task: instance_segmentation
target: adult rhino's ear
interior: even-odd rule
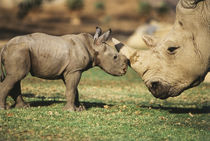
[[[109,38],[111,34],[111,33],[112,32],[110,28],[109,30],[99,37],[98,42],[106,42]]]
[[[100,27],[96,27],[96,32],[94,36],[94,43],[97,41],[102,32],[101,28]]]
[[[184,8],[191,9],[195,8],[197,6],[197,2],[198,3],[201,1],[205,1],[203,0],[181,0],[181,4]]]
[[[153,37],[149,35],[143,35],[142,38],[145,43],[148,47],[155,47],[157,44],[157,40]]]

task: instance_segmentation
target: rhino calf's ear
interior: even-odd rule
[[[101,28],[100,27],[96,27],[96,32],[94,36],[94,43],[95,43],[97,39],[98,39],[102,32]]]
[[[148,47],[155,47],[157,44],[156,39],[153,37],[149,35],[143,35],[142,38],[145,43]]]
[[[110,36],[112,31],[111,30],[110,28],[109,30],[99,37],[99,42],[104,42],[108,40]]]

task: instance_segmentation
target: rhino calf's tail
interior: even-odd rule
[[[2,54],[5,47],[6,46],[3,46],[0,53],[0,74],[1,74],[0,79],[1,83],[5,78],[5,75],[3,69],[2,58]]]

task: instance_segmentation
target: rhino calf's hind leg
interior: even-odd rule
[[[12,107],[18,108],[25,107],[29,107],[29,104],[26,104],[23,99],[21,94],[21,90],[20,81],[19,81],[14,85],[13,89],[9,92],[9,94],[13,99],[15,102],[15,103]]]
[[[8,94],[13,88],[16,82],[15,82],[13,77],[11,76],[7,76],[3,82],[1,83],[0,84],[0,90],[1,88],[0,95],[0,109],[6,109],[6,99],[8,95]]]
[[[6,76],[2,83],[0,83],[0,109],[6,109],[6,99],[9,94],[14,98],[17,107],[24,105],[24,103],[21,95],[20,82],[28,73],[30,69],[30,56],[28,50],[23,47],[25,46],[20,46],[16,45],[18,46],[8,47],[5,50],[8,54],[5,55],[3,59],[4,59],[4,66],[6,74]]]
[[[15,107],[17,107],[26,106],[22,98],[21,94],[20,85],[20,80],[24,77],[20,77],[18,80],[17,77],[14,75],[7,75],[5,79],[1,84],[0,82],[0,109],[6,109],[6,99],[8,95],[12,96],[12,97],[15,101]]]

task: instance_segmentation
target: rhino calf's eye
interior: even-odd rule
[[[116,54],[113,58],[116,59],[118,58]]]

